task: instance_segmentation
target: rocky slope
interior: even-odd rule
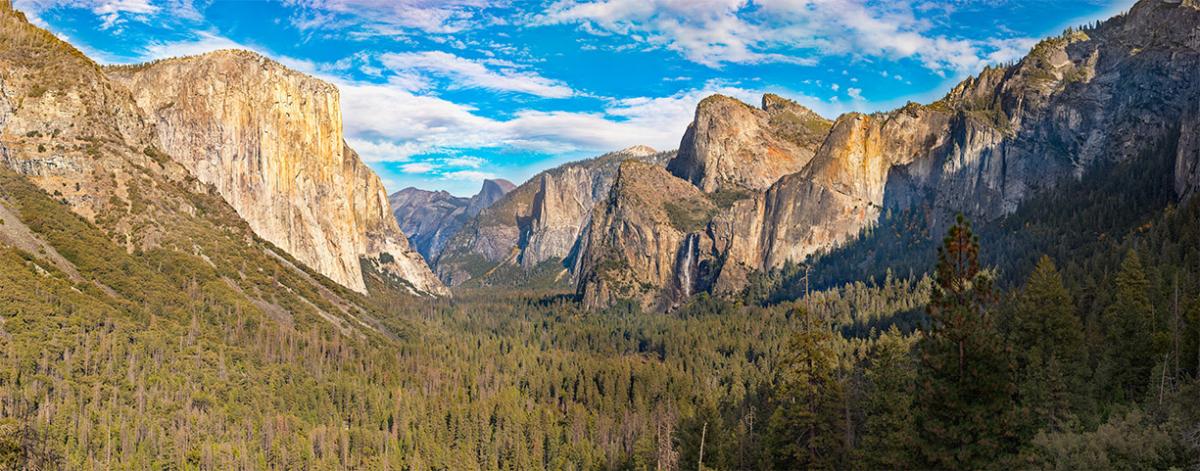
[[[395,217],[404,233],[408,235],[409,241],[426,260],[436,260],[447,243],[464,225],[467,221],[514,189],[515,185],[505,179],[484,180],[480,191],[470,198],[456,197],[444,191],[430,191],[409,187],[392,194],[389,199]]]
[[[622,163],[607,201],[595,208],[590,227],[583,238],[581,256],[578,263],[579,282],[583,305],[590,307],[604,306],[616,299],[630,299],[650,309],[670,309],[689,296],[701,279],[702,265],[707,269],[711,261],[703,258],[713,252],[710,242],[699,234],[717,208],[707,195],[687,182],[673,176],[660,166],[638,161],[630,160]]]
[[[868,115],[850,114],[838,118],[814,155],[799,171],[781,177],[762,192],[737,202],[711,220],[698,246],[715,248],[710,257],[721,264],[707,288],[725,295],[742,290],[748,273],[773,269],[845,243],[876,222],[885,209],[926,208],[935,227],[956,211],[986,222],[1013,211],[1029,196],[1099,164],[1143,157],[1148,153],[1169,152],[1175,156],[1175,191],[1181,198],[1196,193],[1199,152],[1196,126],[1200,87],[1193,79],[1200,70],[1200,4],[1194,1],[1141,0],[1129,12],[1089,29],[1073,30],[1038,44],[1025,59],[1011,66],[991,68],[955,87],[945,98],[929,105],[910,104],[891,112]],[[744,183],[775,173],[776,167],[745,158],[742,165],[720,166],[721,159],[695,158],[682,151],[669,168],[704,191],[720,190],[726,183],[752,188]],[[594,289],[585,272],[577,288],[593,307],[607,305],[619,298]],[[676,292],[677,281],[656,283],[650,288],[660,293]],[[681,149],[705,128],[699,114]],[[680,258],[674,252],[651,257],[660,261]],[[727,170],[709,171],[710,161]],[[768,149],[774,139],[758,137]],[[644,246],[633,252],[655,250],[660,247]],[[597,226],[594,230],[606,233],[615,229]],[[609,251],[610,247],[592,246],[589,250]],[[620,220],[605,220],[606,224],[621,226]],[[730,106],[729,116],[743,111]],[[753,119],[748,129],[762,128]]]
[[[831,122],[795,102],[768,93],[762,99],[762,109],[754,108],[736,99],[721,95],[710,96],[698,104],[693,121],[684,134],[678,154],[667,166],[673,174],[693,183],[705,192],[746,190],[755,191],[765,190],[782,176],[799,171],[810,161],[830,127]]]
[[[408,282],[418,292],[437,294],[448,293],[409,244],[392,215],[382,182],[343,141],[341,111],[336,87],[292,70],[264,57],[245,51],[219,51],[199,56],[166,60],[142,65],[107,69],[108,75],[128,88],[149,119],[162,150],[203,182],[213,185],[260,237],[276,245],[316,271],[355,291],[366,292],[362,269],[365,262]]]
[[[258,237],[211,185],[203,183],[165,152],[151,121],[126,87],[111,80],[97,64],[53,35],[30,24],[6,2],[0,0],[0,215],[0,256],[6,258],[4,292],[11,300],[25,297],[31,305],[74,306],[100,319],[115,316],[143,324],[154,316],[175,320],[202,317],[208,322],[235,314],[245,322],[292,324],[326,322],[346,336],[370,336],[387,332],[378,321],[380,312],[371,299],[347,289],[296,262],[289,254]],[[368,268],[374,292],[391,299],[402,298],[391,283]]]
[[[538,174],[471,219],[458,234],[453,237],[435,263],[437,273],[449,285],[458,285],[470,280],[482,284],[507,283],[536,271],[546,271],[549,278],[565,283],[571,279],[566,276],[574,258],[579,239],[590,218],[593,207],[607,196],[620,163],[628,159],[642,160],[662,167],[675,152],[658,152],[646,146],[637,146],[588,160],[570,163]]]

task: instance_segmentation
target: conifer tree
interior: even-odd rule
[[[804,308],[798,308],[796,313],[802,320],[802,329],[789,340],[784,354],[779,403],[770,420],[767,440],[774,467],[780,470],[805,469],[839,469],[844,462],[846,452],[845,448],[842,409],[844,391],[836,377],[837,355],[833,334],[825,324],[817,321]]]
[[[1150,381],[1150,373],[1155,363],[1153,356],[1153,333],[1154,307],[1149,297],[1150,284],[1137,253],[1131,249],[1126,255],[1115,281],[1114,302],[1103,312],[1103,327],[1105,334],[1105,354],[1098,375],[1106,386],[1110,397],[1119,401],[1140,400]]]
[[[914,466],[913,454],[914,432],[913,399],[916,373],[911,340],[905,337],[894,327],[880,336],[864,373],[867,384],[867,390],[863,405],[865,420],[859,456],[862,465],[867,469],[907,469]]]
[[[1085,349],[1082,323],[1075,313],[1073,300],[1052,260],[1044,255],[1037,264],[1020,295],[1008,329],[1019,371],[1018,380],[1022,403],[1022,411],[1027,413],[1032,432],[1045,428],[1055,431],[1063,430],[1075,413],[1083,407],[1084,389]]]
[[[1011,453],[1016,447],[1014,408],[1015,385],[1013,381],[1011,363],[992,322],[991,313],[995,299],[991,279],[980,270],[978,241],[971,231],[969,223],[960,215],[939,249],[933,290],[928,309],[930,324],[919,343],[921,367],[917,399],[919,446],[925,467],[943,469],[980,469],[996,465],[996,458]]]

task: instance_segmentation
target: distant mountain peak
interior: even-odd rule
[[[625,154],[637,157],[646,157],[657,153],[659,152],[650,146],[642,145],[634,145],[618,152],[618,153]]]
[[[503,193],[507,193],[516,188],[516,185],[510,181],[505,179],[485,179],[482,184],[480,191],[476,196],[483,194],[494,188],[499,190]]]
[[[401,228],[408,236],[410,243],[428,260],[436,260],[447,242],[460,230],[468,219],[476,215],[516,188],[516,185],[505,179],[484,179],[478,193],[468,198],[455,196],[443,190],[433,191],[410,187],[393,193],[389,199],[393,214]]]

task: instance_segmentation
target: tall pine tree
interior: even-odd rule
[[[1102,319],[1105,336],[1105,348],[1104,361],[1100,364],[1098,375],[1105,386],[1110,399],[1121,401],[1142,400],[1150,381],[1150,375],[1155,363],[1153,355],[1154,306],[1150,300],[1150,284],[1137,253],[1131,249],[1125,257],[1115,281],[1115,300],[1104,312]]]
[[[802,329],[790,339],[784,355],[779,404],[770,419],[767,438],[774,468],[780,470],[809,469],[838,469],[843,466],[846,455],[842,409],[844,392],[836,376],[837,354],[834,336],[828,326],[818,321],[803,308],[799,308],[797,314],[803,317]]]
[[[1009,357],[993,324],[991,312],[996,298],[990,278],[979,269],[979,243],[964,218],[960,215],[939,249],[934,284],[928,309],[930,323],[919,343],[921,365],[917,399],[919,446],[925,467],[941,469],[980,469],[996,466],[996,458],[1013,453],[1017,444],[1014,401],[1016,391]]]
[[[1073,300],[1052,260],[1044,255],[1039,261],[1018,298],[1017,305],[1007,328],[1018,368],[1018,379],[1023,413],[1027,414],[1031,433],[1043,429],[1054,431],[1064,430],[1079,411],[1086,406],[1085,378],[1086,358],[1082,322],[1075,313]]]
[[[860,448],[857,455],[861,464],[867,469],[910,469],[915,465],[913,453],[914,433],[914,418],[913,403],[916,374],[916,367],[912,352],[912,340],[904,337],[894,325],[890,330],[879,337],[864,373],[867,389],[863,407],[865,420]]]

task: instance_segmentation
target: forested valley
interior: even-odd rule
[[[376,300],[386,335],[346,336],[320,320],[278,322],[236,303],[218,303],[220,281],[202,270],[173,271],[170,260],[103,268],[117,286],[122,269],[159,282],[142,286],[144,303],[99,304],[49,275],[27,253],[5,248],[4,282],[40,285],[34,293],[3,291],[5,316],[0,332],[0,464],[9,469],[848,469],[918,468],[961,469],[1188,469],[1200,455],[1200,296],[1200,205],[1195,200],[1137,220],[1124,235],[1104,235],[1103,248],[1062,258],[1043,257],[1016,282],[1005,285],[1002,265],[984,264],[991,246],[978,243],[968,221],[958,220],[927,265],[928,275],[885,277],[821,289],[795,299],[771,302],[750,292],[740,303],[702,296],[670,314],[642,312],[633,304],[586,312],[568,294],[478,290],[444,301]],[[72,219],[48,200],[29,209],[50,212],[43,222]],[[42,228],[63,241],[90,230]],[[163,293],[184,292],[193,303]]]
[[[456,264],[435,263],[413,250],[396,220],[383,181],[349,145],[366,144],[343,132],[339,86],[348,87],[347,102],[371,86],[309,77],[256,52],[228,50],[126,66],[100,65],[25,13],[0,0],[0,470],[694,470],[909,469],[1200,470],[1200,89],[1191,78],[1200,67],[1200,7],[1195,0],[1141,0],[1127,13],[1041,41],[1018,63],[988,67],[937,102],[829,120],[780,95],[765,94],[759,107],[719,94],[701,100],[676,152],[640,146],[545,171],[519,187],[498,184],[488,201],[414,189],[426,222],[451,222],[458,234],[431,231],[424,240],[458,258]],[[524,84],[527,71],[499,57],[456,71],[506,63],[507,83]],[[514,119],[559,117],[559,113],[514,111]],[[576,95],[550,79],[542,93]],[[472,175],[482,163],[455,153]],[[368,106],[345,114],[386,114]]]

